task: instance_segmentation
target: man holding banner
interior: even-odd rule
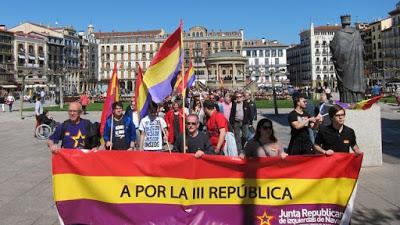
[[[109,116],[106,122],[103,135],[106,147],[107,149],[120,150],[131,150],[135,149],[136,133],[136,129],[133,123],[131,118],[123,115],[122,110],[123,112],[123,106],[121,102],[114,102],[112,105],[113,115]]]
[[[168,134],[167,125],[164,119],[158,116],[158,109],[157,105],[150,104],[149,109],[149,114],[140,121],[139,129],[140,133],[140,144],[138,149],[148,151],[163,151],[163,135],[166,143],[168,139]]]

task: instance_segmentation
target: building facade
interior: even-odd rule
[[[224,51],[228,51],[237,53],[241,54],[242,48],[242,44],[244,36],[243,34],[243,30],[235,31],[224,32],[220,31],[217,32],[213,31],[208,31],[205,27],[201,26],[195,26],[190,28],[187,32],[184,32],[184,50],[185,66],[188,67],[190,61],[192,62],[197,82],[198,81],[205,83],[205,82],[209,76],[207,67],[206,62],[207,57],[211,54]]]
[[[264,39],[259,40],[247,40],[243,42],[243,46],[242,55],[248,59],[248,65],[247,69],[249,76],[252,81],[256,81],[260,86],[271,85],[273,77],[275,79],[276,83],[281,84],[286,83],[287,77],[287,58],[286,51],[289,46],[275,41],[268,41]]]
[[[356,28],[360,33],[360,35],[363,41],[364,47],[364,74],[366,78],[367,82],[367,84],[371,85],[374,83],[373,70],[374,72],[373,61],[372,40],[371,32],[371,28],[369,23],[356,23]]]
[[[382,84],[384,84],[388,81],[395,79],[400,79],[400,20],[400,2],[396,4],[396,8],[389,12],[390,17],[392,25],[391,27],[386,29],[382,31],[382,40],[383,62],[383,80]]]
[[[319,26],[315,27],[311,23],[310,29],[300,32],[300,44],[288,49],[288,56],[289,72],[294,72],[294,74],[289,74],[291,82],[297,86],[310,86],[314,87],[321,86],[330,86],[332,89],[336,84],[336,79],[334,66],[332,60],[329,46],[336,32],[340,30],[341,26],[333,26],[329,25],[325,26]],[[299,68],[292,68],[296,66]]]
[[[97,86],[98,59],[98,45],[94,33],[94,26],[89,24],[87,32],[80,32],[78,33],[80,41],[80,61],[79,59],[80,67],[80,71],[79,78],[80,82],[79,85],[80,85],[79,89],[82,91],[90,91],[93,95]]]
[[[114,64],[118,62],[118,77],[120,82],[120,86],[122,94],[132,92],[134,89],[134,83],[136,79],[136,70],[139,63],[144,73],[150,64],[156,52],[165,38],[165,31],[161,29],[159,30],[155,30],[131,32],[99,32],[94,34],[98,42],[98,50],[99,54],[98,61],[98,83],[99,81],[98,89],[102,92],[106,91],[107,84],[112,75]]]
[[[0,25],[0,85],[1,85],[3,86],[1,87],[6,89],[12,87],[16,87],[14,84],[14,59],[13,55],[14,51],[13,49],[14,35],[12,32],[7,31],[5,26],[4,25]]]
[[[18,73],[14,74],[16,82],[20,84],[22,83],[22,78],[25,77],[25,81],[27,85],[38,85],[44,87],[47,82],[47,48],[47,38],[44,36],[33,32],[28,34],[21,32],[15,32],[14,47],[14,54],[16,61],[14,69]]]

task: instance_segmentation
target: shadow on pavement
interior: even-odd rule
[[[383,153],[398,158],[400,158],[400,138],[399,140],[400,134],[400,120],[394,120],[382,118],[381,121],[382,125],[381,123],[382,128],[384,127],[386,129],[382,129],[382,130]]]
[[[272,113],[266,113],[261,115],[273,121],[274,122],[278,123],[283,126],[289,126],[288,117],[288,113],[285,113],[276,115]]]
[[[393,224],[397,224],[400,220],[400,209],[394,210],[389,210],[384,212],[384,213],[378,209],[364,209],[362,210],[356,210],[354,211],[352,216],[351,223],[353,225],[358,224],[362,225],[369,224],[380,225]]]

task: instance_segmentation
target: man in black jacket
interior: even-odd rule
[[[230,116],[229,122],[233,128],[237,146],[237,149],[242,149],[242,148],[246,141],[247,140],[249,124],[253,124],[252,123],[251,111],[249,103],[247,101],[243,101],[243,97],[242,93],[238,92],[235,97],[236,97],[235,101],[233,101]]]

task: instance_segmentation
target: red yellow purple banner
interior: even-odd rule
[[[192,154],[171,154],[158,152],[99,151],[86,153],[76,150],[65,150],[53,156],[53,175],[54,197],[60,216],[65,224],[241,224],[343,224],[342,219],[356,184],[363,157],[350,154],[335,154],[329,157],[323,156],[297,156],[284,158],[262,158],[243,160],[236,158],[217,156],[205,156],[201,159],[196,159]]]

